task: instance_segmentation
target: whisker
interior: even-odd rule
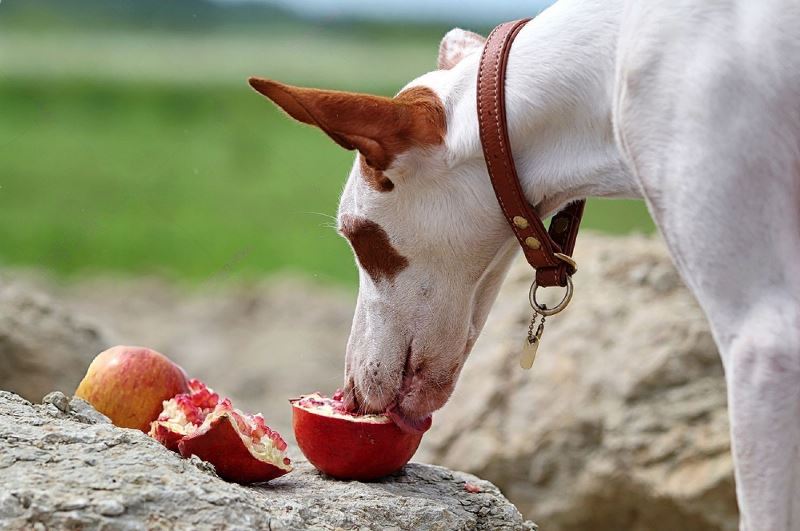
[[[326,228],[330,228],[338,232],[338,219],[336,216],[325,213],[311,211],[307,211],[302,214],[307,214],[320,216],[333,221],[331,222],[327,222],[320,225],[322,227]]]
[[[372,382],[368,380],[367,383],[366,396],[370,396],[373,394],[372,383]],[[367,413],[367,407],[366,403],[364,404],[362,409],[363,409],[362,413],[365,414]]]
[[[355,384],[353,384],[346,393],[345,396],[345,402],[353,402],[357,403],[355,391]]]
[[[303,214],[308,214],[321,216],[329,219],[335,222],[338,222],[338,218],[336,216],[320,212],[306,211],[308,212],[303,212]]]

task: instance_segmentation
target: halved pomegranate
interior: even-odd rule
[[[415,432],[402,431],[387,415],[379,414],[358,415],[347,411],[343,405],[341,392],[337,391],[331,399],[316,392],[290,401],[293,407],[293,428],[298,445],[308,460],[321,472],[338,479],[370,480],[385,476],[401,469],[411,458],[419,446],[424,430],[430,427],[430,420],[422,430]]]
[[[286,455],[287,444],[278,433],[269,428],[260,414],[249,416],[234,408],[228,398],[223,399],[199,380],[193,379],[188,382],[190,393],[178,395],[164,403],[164,408],[158,419],[151,424],[150,435],[172,450],[177,451],[184,457],[195,455],[213,464],[219,477],[240,483],[265,482],[285,474],[292,470],[290,459]]]

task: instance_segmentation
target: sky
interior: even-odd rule
[[[472,22],[484,25],[496,24],[502,21],[534,15],[550,4],[553,0],[254,0],[279,5],[299,14],[316,17],[338,17],[347,18],[356,16],[373,19],[384,19],[395,20],[400,19],[443,22],[456,21]]]

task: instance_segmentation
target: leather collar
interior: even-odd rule
[[[531,18],[504,23],[496,27],[488,37],[483,50],[477,80],[477,102],[480,137],[487,167],[495,193],[503,213],[520,244],[527,260],[536,270],[536,284],[543,287],[567,285],[568,279],[576,270],[575,262],[571,259],[586,200],[573,202],[553,216],[548,231],[533,208],[526,200],[517,174],[510,143],[506,117],[505,96],[505,81],[507,65],[512,42],[519,32]]]

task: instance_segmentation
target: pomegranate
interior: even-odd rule
[[[164,401],[162,411],[155,422],[151,423],[149,434],[168,448],[174,451],[179,452],[178,442],[184,437],[194,432],[216,408],[220,401],[219,395],[209,388],[202,382],[196,379],[191,379],[188,383],[188,392]]]
[[[419,445],[424,431],[430,427],[430,418],[422,429],[415,432],[401,430],[388,415],[380,414],[359,415],[345,410],[340,390],[330,398],[317,393],[290,400],[293,408],[293,428],[297,442],[306,458],[321,472],[338,479],[370,480],[385,476],[401,469],[413,456]]]
[[[213,464],[219,476],[225,479],[239,483],[265,482],[285,474],[292,470],[290,459],[286,455],[287,444],[278,433],[269,428],[260,414],[249,416],[234,408],[229,398],[222,398],[199,380],[193,379],[188,382],[189,391],[164,402],[162,414],[151,424],[150,435],[172,450],[177,451],[184,457],[195,455]]]
[[[470,482],[466,482],[464,486],[465,491],[475,494],[483,492],[481,487],[480,486]]]
[[[165,356],[149,348],[125,346],[115,346],[97,355],[90,365],[86,374],[76,390],[74,395],[87,401],[96,409],[107,416],[115,426],[138,429],[147,432],[151,422],[157,418],[162,409],[162,402],[178,394],[188,392],[187,378],[183,370]]]

